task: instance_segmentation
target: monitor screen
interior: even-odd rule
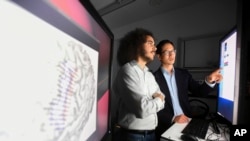
[[[223,80],[219,85],[218,96],[217,109],[217,113],[223,117],[228,121],[231,123],[233,123],[235,113],[234,109],[237,104],[237,100],[235,98],[235,93],[236,89],[235,88],[236,80],[235,76],[236,72],[236,65],[237,47],[236,43],[237,37],[237,32],[236,28],[233,28],[230,32],[225,35],[220,41],[220,68],[222,68],[221,73],[223,76]]]
[[[109,129],[109,91],[111,50],[113,35],[100,21],[84,4],[78,0],[13,0],[5,1],[0,1],[0,35],[1,39],[0,54],[0,62],[1,66],[0,73],[0,109],[1,113],[0,120],[0,141],[17,141],[21,140],[46,141],[81,141],[85,140],[98,141],[102,139]]]

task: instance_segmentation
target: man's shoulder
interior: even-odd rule
[[[156,71],[153,72],[153,75],[158,75],[162,73],[161,68],[160,66]]]
[[[174,68],[176,72],[187,73],[188,73],[188,70],[184,68],[180,68],[176,67]]]
[[[137,65],[135,63],[131,61],[132,62],[128,62],[122,66],[122,69],[125,70],[129,70],[133,69],[134,65],[135,66]]]
[[[130,62],[129,62],[125,64],[120,68],[120,73],[121,73],[125,74],[123,73],[127,74],[126,73],[130,74],[134,72],[135,72],[135,64]]]

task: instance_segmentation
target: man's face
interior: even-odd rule
[[[146,41],[143,45],[143,46],[139,52],[140,57],[147,62],[149,62],[153,60],[155,55],[156,50],[155,43],[153,37],[149,36],[147,36]]]
[[[163,46],[161,54],[158,56],[160,61],[161,61],[163,65],[173,65],[175,63],[176,51],[173,46],[172,44],[168,43]]]

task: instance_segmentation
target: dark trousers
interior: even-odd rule
[[[146,132],[135,132],[135,130],[120,129],[116,134],[112,140],[113,141],[156,141],[155,133],[154,131]]]

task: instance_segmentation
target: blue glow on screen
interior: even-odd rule
[[[234,105],[233,101],[228,100],[223,98],[218,98],[218,110],[219,114],[220,114],[225,118],[231,122],[232,122],[233,116],[233,105]]]

